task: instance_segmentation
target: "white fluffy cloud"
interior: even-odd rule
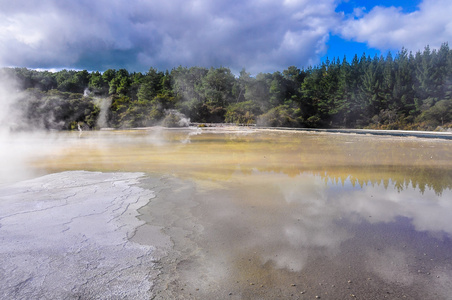
[[[13,1],[0,0],[0,64],[31,67],[71,67],[99,69],[124,67],[137,70],[146,70],[151,66],[170,68],[180,65],[225,66],[238,69],[245,67],[251,71],[272,71],[292,65],[306,66],[318,62],[318,54],[326,50],[325,45],[332,25],[339,20],[335,11],[335,0],[287,0],[271,1],[265,0],[225,1],[194,0],[152,1],[101,0],[95,1],[63,1],[51,0],[31,2],[23,0]]]
[[[404,13],[401,8],[376,6],[367,13],[362,13],[351,17],[343,22],[342,26],[338,30],[339,34],[344,38],[366,43],[371,47],[382,50],[389,49],[399,49],[403,47],[414,51],[421,50],[428,44],[433,48],[438,48],[441,44],[452,40],[452,1],[448,0],[425,0],[419,5],[419,9],[410,13]]]

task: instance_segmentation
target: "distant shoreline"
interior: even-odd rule
[[[395,130],[360,129],[329,129],[307,128],[279,127],[262,127],[254,125],[240,125],[228,123],[190,123],[190,127],[160,127],[158,128],[173,129],[195,129],[216,130],[220,129],[225,130],[242,129],[247,128],[255,130],[265,130],[288,131],[313,132],[326,133],[336,133],[351,134],[370,135],[388,136],[403,137],[415,137],[420,138],[443,139],[452,140],[452,132],[426,131]],[[110,130],[149,130],[159,126],[154,126],[152,127],[122,128],[121,129],[105,128],[99,129],[103,131]]]
[[[296,131],[315,132],[338,133],[356,134],[369,135],[381,135],[390,136],[409,137],[428,138],[447,139],[452,140],[452,132],[444,132],[422,131],[393,130],[384,130],[362,129],[323,129],[301,128],[293,128],[273,127],[275,128],[267,127],[258,127],[264,129],[292,130]]]

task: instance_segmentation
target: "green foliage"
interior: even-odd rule
[[[36,89],[27,89],[21,96],[16,106],[21,111],[23,119],[21,123],[17,123],[17,127],[12,129],[19,130],[51,129],[62,130],[68,130],[72,129],[73,125],[79,122],[84,124],[86,128],[94,128],[99,114],[99,109],[94,103],[93,98],[85,97],[81,94],[70,93],[66,92],[61,92],[57,90],[51,90],[47,92],[42,92]]]
[[[300,127],[303,123],[303,119],[300,115],[300,111],[296,109],[291,108],[286,105],[280,105],[259,116],[257,120],[257,125],[261,126],[272,127]]]
[[[164,81],[164,73],[160,72],[153,68],[151,68],[148,73],[144,76],[138,89],[137,96],[139,103],[142,104],[152,101],[158,94],[162,92],[163,88],[162,82]]]
[[[259,73],[255,78],[251,78],[247,83],[245,90],[245,97],[246,101],[252,101],[258,105],[262,111],[266,111],[271,108],[270,101],[270,89],[272,78],[272,74],[267,74]]]
[[[449,98],[448,100],[441,100],[437,102],[432,106],[421,114],[418,118],[418,122],[423,122],[429,127],[428,129],[436,128],[438,126],[443,126],[444,124],[452,122],[452,102]]]
[[[256,122],[256,116],[260,113],[260,109],[254,102],[250,101],[235,103],[229,105],[225,114],[225,122],[230,123],[242,124],[246,125],[255,124]]]
[[[205,104],[211,107],[215,108],[222,107],[226,107],[232,100],[232,89],[235,79],[231,72],[228,68],[210,68],[207,74],[203,78],[201,84],[200,91],[204,93]]]
[[[53,73],[46,71],[42,72],[23,68],[5,68],[2,73],[16,78],[18,89],[27,93],[31,99],[22,99],[20,106],[25,110],[24,115],[30,123],[47,128],[67,129],[72,128],[79,122],[90,128],[95,127],[95,117],[99,112],[95,97],[112,99],[107,122],[115,127],[146,126],[157,124],[166,118],[172,119],[165,112],[174,108],[195,122],[205,123],[218,122],[228,122],[244,124],[261,124],[266,126],[375,128],[398,129],[434,129],[439,126],[447,126],[451,122],[452,80],[452,52],[446,42],[437,50],[428,47],[414,54],[403,48],[393,57],[390,53],[372,58],[363,53],[361,57],[355,55],[349,63],[345,57],[341,60],[337,58],[327,59],[319,65],[302,70],[292,65],[282,72],[260,73],[253,77],[244,68],[236,78],[228,68],[179,67],[165,73],[152,67],[145,74],[138,72],[130,73],[125,69],[96,72],[65,70]],[[90,96],[86,97],[82,95],[88,88]]]
[[[108,89],[108,85],[104,80],[101,73],[99,72],[93,72],[91,75],[89,82],[88,87],[95,95],[103,95],[107,93]]]

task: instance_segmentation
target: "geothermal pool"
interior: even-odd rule
[[[452,294],[452,140],[266,130],[240,128],[172,129],[152,128],[145,130],[84,132],[67,132],[11,137],[3,144],[8,150],[0,188],[0,295],[13,296],[95,297],[108,298],[200,299],[383,299],[449,299]],[[57,284],[48,278],[58,271],[64,279]]]

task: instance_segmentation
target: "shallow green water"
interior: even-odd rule
[[[447,299],[452,293],[452,191],[452,142],[445,140],[338,134],[325,134],[290,131],[220,130],[176,130],[153,129],[138,131],[113,131],[73,133],[61,133],[48,140],[52,147],[28,157],[27,166],[39,174],[69,170],[108,171],[141,171],[157,177],[174,176],[189,184],[166,192],[161,207],[174,199],[182,210],[185,200],[194,201],[182,213],[175,210],[165,213],[180,216],[179,221],[159,225],[181,229],[186,234],[180,239],[174,238],[178,254],[171,272],[160,286],[163,290],[158,294],[161,298],[177,295],[183,298],[222,298],[235,297],[244,299],[261,298],[299,298],[346,299],[354,295],[362,299],[400,298],[419,299]],[[150,202],[143,218],[152,223],[156,219]],[[47,140],[49,136],[38,138],[37,144]],[[168,228],[167,234],[175,234]]]

